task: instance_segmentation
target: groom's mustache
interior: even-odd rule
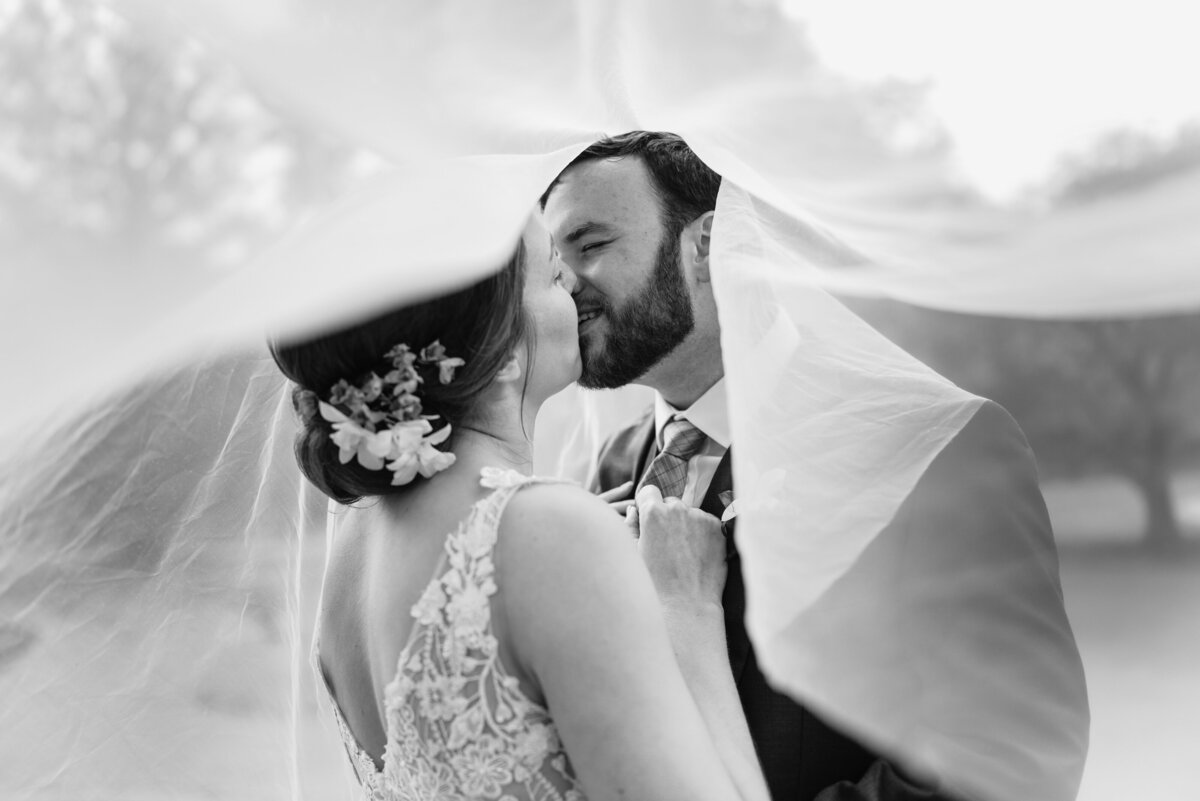
[[[606,297],[585,292],[580,292],[573,296],[577,311],[578,322],[580,325],[599,316],[609,314],[613,307]]]

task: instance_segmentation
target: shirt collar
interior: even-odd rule
[[[661,450],[663,428],[672,416],[677,414],[690,422],[717,444],[726,449],[730,446],[731,438],[728,410],[728,403],[724,387],[725,381],[723,376],[686,410],[678,410],[665,401],[659,393],[655,392],[655,428],[656,442]],[[789,363],[800,343],[799,333],[782,307],[775,307],[771,323],[759,338],[756,348],[764,365],[780,365]]]
[[[663,428],[673,415],[678,415],[687,420],[708,437],[723,448],[728,448],[731,441],[729,426],[727,400],[724,387],[725,380],[723,376],[686,410],[678,410],[665,401],[660,394],[655,393],[655,428],[656,442],[661,450]]]

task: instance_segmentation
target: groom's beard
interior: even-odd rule
[[[598,335],[584,335],[580,342],[582,373],[578,383],[587,388],[594,389],[621,387],[638,379],[682,342],[694,328],[694,317],[691,301],[679,262],[679,236],[666,233],[657,253],[656,264],[644,290],[637,293],[620,308],[616,308],[604,298],[599,299],[607,329],[599,343],[601,349],[593,351]]]

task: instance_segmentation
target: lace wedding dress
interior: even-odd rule
[[[395,676],[385,689],[387,741],[380,768],[353,738],[320,668],[316,646],[312,652],[319,685],[326,689],[341,736],[367,800],[374,801],[430,801],[434,799],[495,799],[507,801],[585,801],[547,709],[526,696],[500,661],[491,623],[491,597],[496,591],[492,554],[496,541],[500,518],[510,498],[523,486],[551,480],[526,476],[515,471],[484,468],[480,484],[494,491],[474,505],[467,517],[449,537],[432,579],[411,611],[416,623],[398,657]]]

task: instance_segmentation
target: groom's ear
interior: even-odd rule
[[[710,283],[710,253],[712,224],[715,212],[709,211],[700,216],[688,225],[688,233],[694,245],[692,252],[692,258],[694,258],[693,273],[697,281],[701,283]]]

